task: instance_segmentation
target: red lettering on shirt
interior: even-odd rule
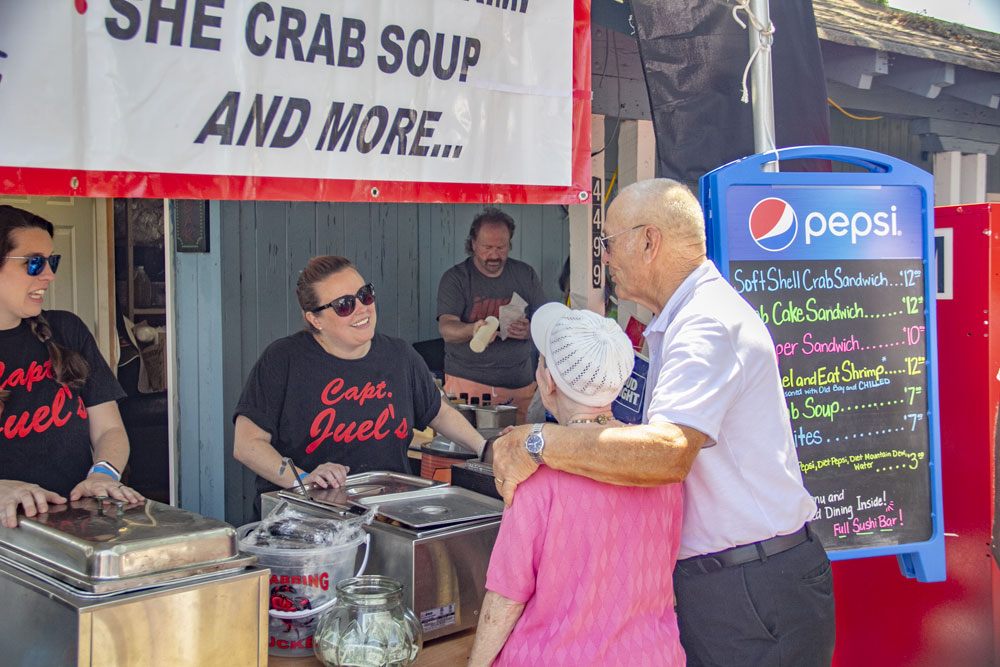
[[[5,378],[6,365],[0,361],[0,390],[6,390],[18,387],[24,387],[26,391],[31,392],[35,383],[47,379],[54,379],[54,374],[51,367],[51,361],[46,360],[42,365],[33,360],[27,369],[21,368],[16,368],[11,371],[10,375]]]
[[[376,440],[382,440],[389,436],[389,432],[385,430],[385,425],[388,420],[395,417],[394,405],[390,403],[385,410],[383,410],[375,421],[373,435]]]
[[[306,447],[306,453],[312,453],[325,441],[329,439],[336,443],[350,443],[356,441],[383,440],[390,434],[384,428],[384,424],[388,421],[392,409],[391,405],[382,410],[375,419],[337,423],[336,419],[337,413],[335,408],[325,408],[318,413],[310,428],[310,436],[314,438]],[[396,428],[397,436],[400,428]],[[407,421],[403,419],[404,427]]]
[[[55,396],[51,405],[42,405],[32,411],[25,411],[20,414],[6,415],[0,432],[7,439],[23,438],[33,433],[43,433],[53,427],[60,428],[67,424],[75,412],[80,419],[88,419],[88,414],[81,398],[76,396],[76,407],[67,408],[67,404],[73,397],[72,393],[67,387],[60,387]]]
[[[320,398],[325,405],[335,405],[342,400],[354,401],[360,406],[369,400],[386,398],[386,382],[380,382],[376,385],[369,382],[362,387],[352,386],[343,391],[344,379],[335,377],[324,389]]]
[[[305,448],[306,453],[310,454],[327,441],[334,443],[348,444],[354,442],[381,441],[393,435],[401,439],[409,438],[409,425],[405,418],[393,429],[390,421],[395,420],[396,414],[394,404],[389,402],[371,419],[356,420],[341,422],[337,421],[338,412],[336,407],[326,407],[318,412],[310,427],[309,434],[312,439]],[[320,398],[324,405],[333,406],[345,401],[353,402],[360,406],[370,401],[388,399],[391,395],[387,390],[386,381],[368,382],[361,386],[352,386],[345,388],[345,381],[341,378],[334,378],[323,388]]]

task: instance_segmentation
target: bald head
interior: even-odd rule
[[[607,265],[618,298],[636,302],[657,313],[685,278],[706,260],[705,224],[701,208],[689,189],[681,183],[667,179],[654,179],[635,183],[622,190],[608,208],[605,229],[607,233],[602,256]]]
[[[623,217],[630,225],[652,225],[660,229],[667,244],[677,251],[689,249],[692,259],[702,259],[705,254],[705,223],[702,210],[696,198],[685,185],[670,179],[661,178],[642,181],[632,184],[621,191],[609,207],[608,216]]]

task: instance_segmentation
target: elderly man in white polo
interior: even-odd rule
[[[534,473],[540,459],[549,467],[617,484],[650,485],[683,481],[685,494],[681,547],[674,579],[681,639],[690,666],[733,665],[817,667],[830,664],[836,637],[831,567],[823,547],[807,525],[816,505],[803,485],[772,340],[761,319],[706,258],[704,219],[699,203],[684,185],[664,178],[635,183],[621,191],[608,209],[602,249],[619,297],[639,303],[656,314],[645,333],[650,352],[644,424],[628,426],[604,425],[587,431],[547,425],[541,445],[528,439],[531,429],[520,425],[494,443],[494,471],[505,480],[503,495],[511,502],[518,485]]]

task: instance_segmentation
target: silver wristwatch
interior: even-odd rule
[[[534,461],[540,465],[544,462],[542,456],[545,445],[545,441],[542,432],[545,423],[535,424],[525,441],[525,448]]]

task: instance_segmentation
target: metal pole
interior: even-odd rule
[[[773,90],[771,52],[769,47],[760,51],[751,66],[751,89],[755,153],[761,153],[774,150],[775,144]],[[749,6],[751,11],[758,19],[765,31],[770,31],[769,0],[750,0]],[[754,54],[760,46],[762,39],[752,22],[749,27],[749,39],[750,53]],[[778,172],[778,162],[770,162],[764,166],[765,171]],[[771,36],[769,35],[763,39],[771,41]]]

